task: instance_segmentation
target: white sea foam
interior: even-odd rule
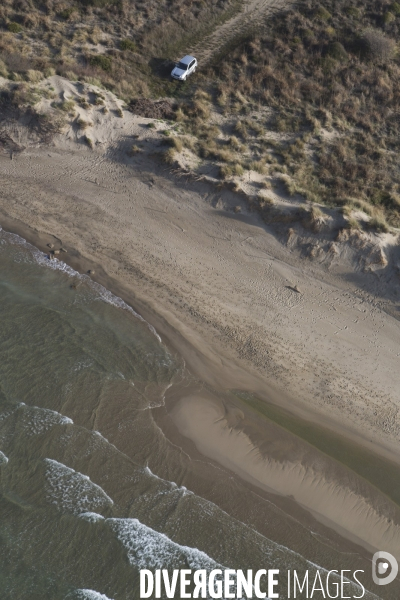
[[[217,568],[223,568],[205,553],[195,548],[180,545],[172,541],[164,534],[157,532],[143,524],[137,519],[113,519],[106,520],[116,535],[127,551],[128,559],[130,563],[140,569],[145,568],[149,569],[166,568],[186,564],[192,569],[204,569],[211,570]]]
[[[146,465],[147,466],[143,467],[144,472],[152,477],[153,477],[159,480],[164,481],[167,483],[167,480],[161,478],[157,475],[152,472],[150,468]],[[172,481],[171,483],[173,483]],[[174,485],[176,485],[175,483]]]
[[[189,490],[184,486],[179,486],[174,482],[160,477],[151,471],[151,469],[146,465],[143,469],[146,474],[158,480],[163,482],[168,485],[167,493],[174,492],[179,492],[183,495],[193,495],[193,492]],[[161,493],[165,493],[164,489]],[[216,506],[213,503],[212,506]],[[154,492],[153,495],[154,498]]]
[[[0,467],[1,465],[5,465],[7,464],[9,460],[7,456],[2,452],[0,450]]]
[[[106,521],[111,527],[127,551],[129,562],[138,569],[157,569],[188,568],[194,570],[205,569],[208,573],[215,569],[219,569],[223,571],[227,568],[216,562],[205,553],[195,548],[181,545],[171,540],[164,534],[157,532],[141,523],[136,519],[107,519]],[[222,579],[222,576],[216,578]]]
[[[24,247],[28,249],[34,259],[38,264],[52,269],[61,271],[71,277],[77,278],[89,284],[91,288],[98,293],[99,299],[118,308],[126,310],[132,314],[136,318],[145,323],[151,332],[153,333],[160,343],[162,343],[161,338],[152,325],[147,321],[122,299],[116,296],[99,283],[95,282],[87,275],[81,274],[59,259],[49,260],[46,254],[42,252],[29,243],[23,238],[15,234],[4,232],[0,226],[0,231],[7,241]]]
[[[78,372],[82,370],[87,369],[94,365],[94,361],[89,358],[83,358],[85,359],[78,360],[72,368],[72,372]]]
[[[86,512],[78,515],[78,517],[89,522],[94,523],[105,519],[103,516],[97,513],[91,512]]]
[[[93,430],[92,433],[97,436],[99,437],[106,442],[109,443],[109,442],[99,431],[95,430]]]
[[[54,460],[45,458],[44,461],[46,464],[46,478],[48,486],[47,493],[47,497],[48,501],[57,506],[59,510],[68,512],[77,515],[87,512],[95,512],[113,505],[113,501],[104,491],[101,487],[91,481],[89,477],[78,472]]]
[[[67,595],[65,600],[112,600],[107,596],[96,591],[88,589],[79,589],[75,590]]]
[[[73,421],[69,418],[55,411],[34,406],[26,406],[23,413],[26,413],[25,418],[25,422],[27,429],[27,435],[38,435],[47,431],[57,425],[73,424]]]

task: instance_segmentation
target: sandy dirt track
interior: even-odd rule
[[[254,31],[257,30],[262,22],[273,14],[282,10],[287,9],[294,3],[286,0],[245,0],[242,10],[236,15],[214,30],[215,31],[190,50],[191,53],[198,58],[200,66],[206,64],[224,48]]]
[[[400,433],[398,371],[400,330],[398,321],[383,311],[384,301],[355,286],[351,273],[320,266],[308,259],[302,259],[268,230],[253,213],[235,214],[229,207],[238,203],[238,198],[202,183],[192,183],[167,177],[166,171],[147,158],[128,159],[120,149],[125,135],[143,131],[143,119],[132,117],[113,132],[114,140],[105,150],[93,152],[73,142],[66,142],[49,150],[32,149],[11,160],[5,154],[0,157],[0,210],[4,215],[26,224],[44,235],[43,240],[52,241],[52,236],[102,268],[107,276],[123,285],[133,303],[164,333],[176,333],[175,343],[196,373],[216,386],[254,389],[275,402],[289,405],[297,412],[359,434],[368,443],[397,452]]]

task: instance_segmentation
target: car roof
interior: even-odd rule
[[[187,55],[183,57],[179,62],[185,64],[189,64],[192,60],[196,60],[195,59],[194,57],[190,55]]]

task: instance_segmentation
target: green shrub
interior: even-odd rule
[[[357,8],[352,6],[345,8],[345,13],[349,16],[357,18],[360,16],[360,10]]]
[[[308,43],[312,43],[314,41],[315,37],[314,33],[311,29],[307,28],[306,28],[302,30],[302,36],[304,41]]]
[[[389,24],[394,21],[395,21],[396,17],[395,16],[392,12],[389,11],[385,13],[383,17],[383,22],[385,25]]]
[[[61,19],[66,20],[68,20],[72,15],[75,11],[75,8],[73,7],[69,7],[59,12],[58,15]]]
[[[7,24],[7,30],[13,33],[20,33],[22,30],[22,26],[19,24],[15,22],[11,22]]]
[[[398,2],[394,2],[390,7],[393,14],[394,13],[396,15],[400,15],[400,4]]]
[[[345,49],[341,43],[337,41],[335,41],[328,45],[328,55],[336,60],[341,61],[343,61],[347,59],[347,53]]]
[[[315,16],[319,19],[325,21],[327,21],[332,18],[332,16],[327,9],[321,6],[317,8],[315,12]]]
[[[127,39],[123,39],[120,44],[121,50],[125,51],[126,50],[133,51],[131,52],[136,52],[136,43],[131,40]]]
[[[92,66],[100,68],[106,72],[110,72],[112,67],[112,62],[110,57],[109,56],[101,55],[95,55],[90,57],[89,61],[91,65]]]

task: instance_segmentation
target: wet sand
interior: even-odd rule
[[[400,524],[398,507],[383,498],[372,486],[358,480],[338,464],[314,452],[303,443],[282,431],[275,431],[271,428],[256,432],[240,410],[210,398],[192,395],[182,399],[171,411],[171,417],[181,433],[192,440],[200,452],[234,472],[241,478],[264,490],[291,497],[323,523],[340,531],[347,537],[371,550],[386,548],[399,559]]]

